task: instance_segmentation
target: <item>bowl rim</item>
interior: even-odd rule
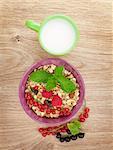
[[[39,123],[42,123],[43,125],[50,126],[54,126],[63,124],[70,121],[71,120],[72,120],[81,107],[83,103],[85,94],[85,87],[84,82],[82,77],[76,68],[71,65],[66,61],[62,59],[58,58],[47,58],[42,60],[41,60],[35,63],[29,67],[25,73],[24,73],[19,85],[19,96],[20,102],[24,110],[28,116]],[[40,66],[46,65],[47,64],[54,64],[58,66],[63,65],[64,65],[64,67],[72,73],[76,79],[79,85],[80,95],[79,100],[78,100],[76,105],[74,107],[70,115],[65,117],[61,117],[53,119],[52,117],[52,119],[38,116],[37,114],[32,111],[32,109],[30,109],[26,102],[24,95],[26,82],[28,78],[28,76],[32,71]]]

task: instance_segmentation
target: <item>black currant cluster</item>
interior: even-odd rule
[[[86,133],[81,133],[80,131],[80,133],[76,135],[72,135],[70,131],[70,130],[65,131],[67,132],[67,135],[61,135],[61,133],[59,132],[57,133],[56,138],[58,138],[60,142],[65,142],[63,141],[70,142],[72,140],[76,140],[78,138],[84,138],[85,134]]]

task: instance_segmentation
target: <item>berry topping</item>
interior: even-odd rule
[[[60,111],[61,111],[61,107],[57,107],[57,110]]]
[[[71,138],[69,137],[65,137],[65,141],[68,142],[70,142]]]
[[[38,103],[34,101],[33,100],[33,105],[36,106],[38,106]]]
[[[58,132],[56,136],[56,138],[61,138],[61,134]]]
[[[71,138],[72,140],[76,140],[77,139],[77,135],[72,135]]]
[[[69,134],[71,134],[70,130],[66,130],[67,134],[71,135]]]
[[[85,118],[83,114],[82,113],[79,117],[79,121],[81,122],[85,122]]]
[[[79,121],[81,122],[85,122],[85,118],[80,118]]]
[[[47,131],[51,131],[53,128],[52,127],[48,127],[47,130]]]
[[[46,111],[47,114],[50,114],[51,112],[52,111],[48,108]]]
[[[43,105],[44,109],[47,109],[49,107],[45,104]]]
[[[43,112],[44,112],[44,108],[40,108],[40,111]]]
[[[42,104],[38,104],[38,108],[41,109],[42,108]]]
[[[56,96],[53,96],[52,102],[52,106],[62,106],[62,100],[58,95],[54,95]]]
[[[59,114],[60,116],[64,116],[64,114],[62,110]]]
[[[64,108],[65,112],[69,112],[70,111],[69,108]]]
[[[85,118],[89,118],[87,117],[89,116],[88,113],[84,113],[83,115]]]
[[[36,86],[32,89],[37,90],[38,90],[38,86]]]
[[[87,106],[84,110],[84,112],[88,113],[90,110]]]
[[[79,118],[84,118],[83,114],[80,114]]]
[[[68,108],[64,108],[61,113],[61,116],[63,112],[63,116],[67,116],[70,115],[71,112],[70,111]]]
[[[33,99],[30,99],[29,102],[30,105],[33,105]]]
[[[51,109],[51,113],[53,114],[57,114],[56,113],[55,109]]]
[[[59,142],[64,142],[65,139],[63,138],[58,139],[61,141]]]
[[[80,138],[84,138],[85,134],[86,133],[79,133],[78,136]]]
[[[47,136],[47,133],[42,133],[42,136],[45,137]]]
[[[25,96],[26,99],[29,100],[32,98],[31,94],[30,93],[26,93]]]
[[[42,96],[46,98],[51,98],[53,94],[52,91],[49,91],[49,92],[45,90],[42,92]]]
[[[32,88],[31,87],[31,91],[36,95],[38,94],[38,86],[36,86]]]
[[[39,128],[38,130],[39,132],[43,132],[45,130],[43,128]]]
[[[50,107],[52,106],[51,101],[46,99],[44,102],[44,104]]]

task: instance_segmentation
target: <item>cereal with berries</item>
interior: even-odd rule
[[[56,118],[70,115],[73,108],[77,103],[77,102],[79,99],[79,86],[77,82],[76,83],[76,78],[74,77],[72,73],[65,69],[64,66],[57,66],[53,64],[49,64],[49,65],[40,66],[40,67],[36,69],[30,74],[26,84],[25,93],[25,98],[28,105],[38,116],[50,118]]]

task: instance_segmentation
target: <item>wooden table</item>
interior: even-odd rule
[[[112,141],[113,143],[112,132],[113,127],[112,120],[112,68],[112,46],[111,48],[112,40],[112,4],[110,0],[66,0],[1,0],[0,3],[0,150],[110,150],[113,148]],[[57,13],[62,13],[71,16],[76,22],[79,28],[80,32],[80,40],[76,49],[68,55],[61,57],[78,68],[84,79],[86,87],[86,94],[87,104],[91,109],[90,117],[84,126],[84,131],[87,133],[84,139],[73,142],[67,143],[62,143],[58,142],[58,140],[51,136],[44,139],[37,131],[38,124],[32,120],[26,115],[21,106],[19,102],[18,93],[18,88],[20,80],[23,74],[28,67],[35,62],[48,57],[53,57],[45,52],[41,49],[37,39],[36,33],[26,28],[24,24],[26,19],[32,19],[40,23],[44,18],[48,16]]]

